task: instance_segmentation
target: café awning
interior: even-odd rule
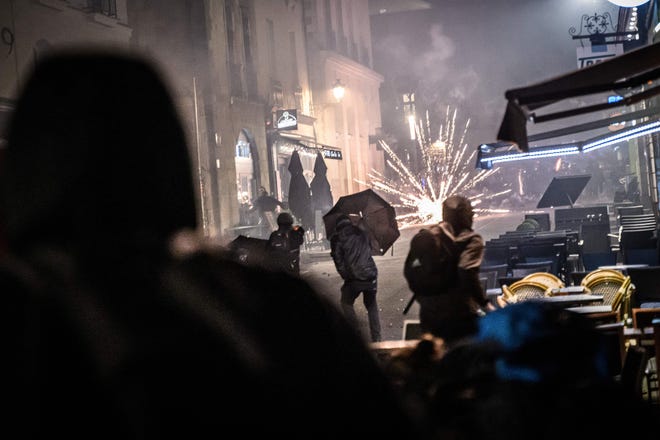
[[[660,79],[660,41],[634,50],[602,62],[541,82],[524,87],[515,88],[506,91],[507,107],[497,136],[498,142],[491,144],[493,150],[502,145],[514,146],[519,152],[531,152],[530,142],[555,138],[569,134],[582,132],[634,120],[660,118],[660,109],[628,111],[625,108],[659,94],[658,79]],[[528,136],[528,123],[538,124],[542,122],[568,120],[573,116],[624,108],[620,113],[612,116],[548,131]],[[541,109],[550,105],[573,98],[606,92],[611,92],[620,97],[618,101],[597,102],[541,113]],[[581,151],[583,145],[577,142],[576,147]],[[588,144],[592,139],[581,142]],[[570,102],[584,102],[574,99]]]

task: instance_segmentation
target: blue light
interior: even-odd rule
[[[660,131],[660,120],[652,123],[636,127],[630,130],[596,141],[584,145],[582,151],[587,152],[617,143],[636,138],[647,134],[651,134]]]

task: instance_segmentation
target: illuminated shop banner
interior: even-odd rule
[[[342,153],[340,150],[322,149],[322,153],[324,158],[328,159],[343,160]]]
[[[277,110],[276,115],[276,123],[275,128],[279,130],[297,130],[298,126],[297,113],[297,109],[290,109],[286,110]]]
[[[617,56],[623,54],[623,45],[619,44],[609,44],[605,45],[596,45],[584,47],[576,47],[577,57],[577,64],[579,69],[590,66],[592,65]]]

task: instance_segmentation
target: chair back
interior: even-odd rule
[[[497,265],[482,265],[479,270],[479,276],[487,278],[487,288],[490,289],[499,287],[497,279],[507,277],[508,268],[508,264],[501,264]]]
[[[511,271],[513,277],[524,277],[530,274],[541,272],[555,273],[553,270],[554,262],[548,260],[546,261],[542,261],[526,263],[519,263],[514,266]]]
[[[643,329],[651,326],[654,319],[660,319],[660,308],[632,308],[633,327],[639,329]]]
[[[548,285],[547,281],[549,280],[550,284],[557,283],[551,278],[546,278],[549,274],[530,274],[529,276],[517,281],[510,285],[502,285],[502,299],[506,303],[515,303],[524,301],[541,299],[549,295],[550,291],[557,286],[553,285]],[[558,280],[562,285],[558,287],[563,287],[563,283]],[[501,300],[498,304],[502,305]]]
[[[586,275],[582,280],[581,285],[590,289],[592,293],[603,295],[603,304],[612,306],[612,311],[617,311],[625,301],[628,301],[632,293],[631,286],[630,276],[623,275],[620,271],[609,269],[597,269]]]
[[[660,302],[660,266],[639,267],[631,267],[627,269],[627,273],[630,277],[635,289],[635,294],[632,300],[632,307],[640,307],[645,303]]]
[[[539,225],[541,231],[550,231],[551,229],[550,221],[550,217],[549,213],[535,213],[533,214],[525,214],[524,217],[525,220],[530,219],[536,220]]]
[[[625,323],[621,321],[606,323],[600,323],[596,324],[596,330],[602,335],[603,339],[604,348],[606,352],[607,365],[611,376],[617,376],[621,373],[626,354],[626,350],[624,330]],[[599,320],[599,317],[589,316],[589,318]]]
[[[523,278],[524,280],[537,282],[542,284],[546,286],[549,290],[565,287],[565,283],[559,278],[555,275],[551,273],[547,272],[536,272],[528,275]]]
[[[630,345],[626,352],[620,377],[623,388],[627,390],[639,399],[643,399],[643,384],[645,376],[645,372],[648,361],[648,353],[646,349],[640,346],[634,345]]]

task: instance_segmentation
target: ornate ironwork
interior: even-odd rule
[[[616,32],[610,12],[605,12],[601,14],[595,13],[592,15],[584,14],[581,18],[580,29],[579,33],[575,27],[571,27],[568,32],[574,39],[583,38],[589,38],[592,42],[597,41],[604,41],[604,38],[611,35]],[[583,35],[583,29],[587,33]],[[611,29],[611,33],[607,31]]]

